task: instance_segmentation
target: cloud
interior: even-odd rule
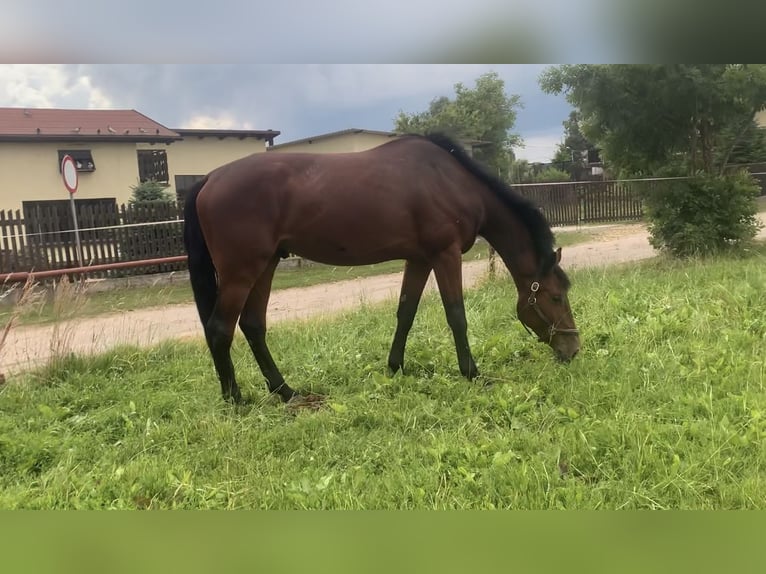
[[[223,113],[216,116],[206,115],[195,115],[181,124],[188,129],[245,129],[249,130],[256,129],[251,122],[242,122],[230,114]]]
[[[513,148],[518,159],[525,159],[531,163],[537,162],[544,163],[550,162],[555,154],[558,146],[563,141],[563,128],[557,131],[534,132],[524,137],[524,147]]]
[[[112,101],[102,90],[94,85],[88,75],[74,76],[68,73],[65,68],[57,65],[18,65],[0,64],[0,105],[12,107],[72,107],[105,108],[112,107]]]
[[[328,65],[310,64],[288,65],[167,65],[0,65],[0,105],[13,106],[104,107],[133,108],[171,128],[191,127],[272,129],[281,131],[280,141],[286,141],[346,128],[391,129],[398,111],[417,112],[426,109],[430,100],[439,95],[454,96],[454,84],[460,81],[470,87],[480,74],[493,69],[504,79],[508,93],[521,95],[525,107],[518,112],[516,129],[530,144],[526,151],[533,152],[531,136],[536,132],[559,130],[570,109],[563,96],[542,95],[536,81],[543,65],[498,65],[480,64],[408,65],[394,64]]]
[[[460,81],[467,83],[491,69],[491,65],[449,65],[354,64],[345,66],[322,65],[298,66],[300,83],[306,87],[306,91],[299,94],[309,103],[334,106],[367,105],[380,101],[417,96],[424,96],[430,99],[439,94],[451,94],[454,84]]]

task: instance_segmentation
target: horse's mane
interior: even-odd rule
[[[537,208],[533,202],[513,191],[510,186],[496,176],[491,174],[484,166],[469,156],[463,146],[446,134],[438,132],[412,136],[428,139],[427,140],[450,153],[462,166],[483,183],[510,209],[516,214],[529,231],[538,259],[541,271],[545,273],[550,270],[555,261],[553,257],[554,237],[549,224],[542,212]]]

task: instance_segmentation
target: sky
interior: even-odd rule
[[[213,64],[208,65],[142,64],[0,64],[0,106],[84,108],[133,108],[170,128],[273,129],[281,132],[274,143],[283,143],[296,139],[349,128],[391,130],[399,110],[409,113],[424,111],[432,99],[439,96],[454,97],[454,86],[458,81],[472,88],[476,78],[487,71],[496,71],[504,81],[507,93],[520,95],[523,107],[519,109],[514,131],[522,136],[526,147],[515,149],[517,157],[531,161],[549,161],[563,137],[563,123],[571,109],[564,97],[545,94],[539,89],[538,76],[548,66],[533,64]]]

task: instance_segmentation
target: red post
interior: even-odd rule
[[[13,282],[23,282],[32,276],[32,279],[42,279],[77,273],[84,274],[91,272],[102,271],[125,268],[148,266],[160,264],[178,263],[187,261],[187,255],[161,258],[96,265],[36,272],[17,272],[0,274],[0,283]]]

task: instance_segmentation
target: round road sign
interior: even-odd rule
[[[70,194],[74,194],[77,190],[78,182],[78,175],[73,157],[66,155],[62,158],[61,170],[64,184]]]

